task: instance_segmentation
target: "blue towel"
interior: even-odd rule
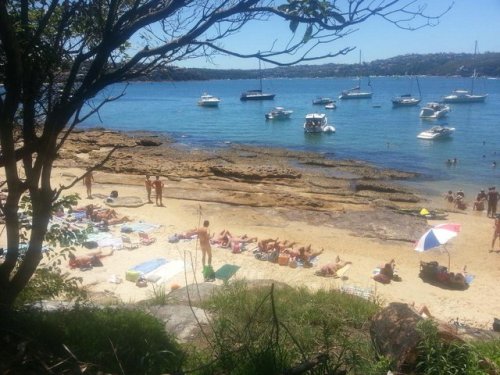
[[[158,259],[153,259],[142,263],[131,268],[130,270],[132,270],[145,274],[150,272],[167,263],[168,262],[166,259],[162,258],[156,258]]]

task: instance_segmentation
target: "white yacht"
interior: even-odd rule
[[[283,107],[275,107],[274,109],[267,113],[265,115],[266,120],[284,120],[289,119],[291,115],[294,112],[291,110],[287,110]]]
[[[429,102],[421,109],[420,114],[420,118],[427,119],[437,119],[445,117],[450,110],[451,109],[447,106],[443,104],[436,102]]]
[[[332,103],[329,103],[325,105],[325,109],[336,109],[336,105],[333,101]]]
[[[198,105],[206,107],[216,107],[219,105],[220,101],[220,99],[216,97],[205,93],[201,96],[199,102],[198,100]]]
[[[443,97],[443,102],[448,103],[467,103],[484,102],[488,94],[476,95],[471,92],[467,90],[454,90],[451,94]]]
[[[311,113],[306,115],[305,119],[304,128],[305,133],[331,133],[335,132],[335,127],[328,124],[328,120],[326,114],[320,113]]]
[[[451,128],[442,126],[435,126],[417,135],[417,138],[421,139],[430,140],[438,139],[442,138],[446,138],[451,136],[455,130],[455,128]]]
[[[372,98],[372,94],[371,90],[369,91],[361,91],[361,77],[358,76],[358,83],[356,87],[346,90],[342,91],[340,95],[339,94],[339,99],[368,99]],[[359,66],[361,69],[361,52],[360,50],[359,57]],[[368,80],[368,86],[372,87],[371,86],[370,80]]]

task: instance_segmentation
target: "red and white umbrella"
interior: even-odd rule
[[[451,239],[457,236],[461,228],[461,224],[451,223],[443,223],[435,226],[427,231],[418,241],[415,248],[416,251],[422,252],[444,245]],[[450,260],[449,258],[448,269],[450,266]],[[445,247],[445,249],[448,253],[448,259],[449,257],[449,253]]]

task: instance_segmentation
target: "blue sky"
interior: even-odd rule
[[[354,47],[358,49],[346,56],[341,56],[334,59],[323,60],[316,63],[358,63],[359,55],[358,50],[361,49],[363,62],[387,58],[399,55],[413,53],[463,52],[470,53],[474,52],[474,42],[478,40],[478,52],[500,52],[500,39],[499,35],[500,15],[500,0],[455,0],[453,8],[446,14],[442,18],[437,26],[411,31],[402,30],[391,24],[379,18],[373,18],[359,26],[358,31],[342,39],[329,44],[323,49],[332,52],[345,47]],[[223,41],[224,47],[247,53],[263,50],[275,41],[287,41],[291,34],[287,23],[280,20],[272,20],[265,22],[252,22],[236,35]],[[217,56],[212,62],[208,62],[203,59],[194,59],[178,64],[187,67],[193,67],[223,69],[229,68],[242,69],[252,69],[258,67],[256,59],[241,59],[224,56]],[[440,12],[446,8],[453,0],[425,0],[420,3],[428,2],[428,11]],[[266,69],[274,66],[270,64],[263,64]]]

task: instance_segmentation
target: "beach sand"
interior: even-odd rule
[[[205,220],[209,220],[211,233],[227,229],[236,234],[246,234],[260,238],[277,237],[312,245],[313,249],[324,249],[313,268],[291,268],[255,259],[250,247],[240,254],[233,254],[230,250],[213,247],[213,266],[215,270],[227,263],[241,267],[230,280],[247,279],[273,279],[297,287],[336,289],[353,286],[357,288],[371,290],[379,301],[384,304],[395,301],[427,305],[433,315],[445,321],[458,318],[460,322],[483,328],[491,328],[493,317],[498,316],[500,301],[497,283],[500,278],[500,252],[489,252],[493,230],[493,220],[486,217],[485,212],[479,213],[469,210],[459,213],[450,213],[446,222],[462,223],[462,231],[447,246],[451,259],[451,271],[459,272],[467,265],[467,272],[476,276],[470,287],[466,291],[448,290],[425,283],[419,277],[419,262],[435,260],[446,266],[448,262],[448,255],[438,249],[422,253],[415,252],[413,243],[362,237],[327,223],[319,225],[278,215],[276,210],[268,207],[251,207],[193,200],[188,196],[184,199],[178,197],[178,191],[182,188],[179,182],[165,180],[164,208],[149,203],[137,208],[120,207],[116,209],[119,214],[127,216],[136,221],[160,224],[160,228],[149,234],[157,239],[154,244],[131,250],[118,250],[111,256],[102,259],[103,267],[96,267],[88,271],[68,270],[73,276],[83,277],[83,285],[93,292],[117,296],[122,302],[134,302],[152,297],[154,288],[160,287],[151,283],[143,289],[124,279],[126,270],[144,261],[156,258],[165,258],[169,260],[183,260],[185,268],[167,280],[164,285],[168,291],[174,283],[181,286],[195,282],[202,283],[201,253],[196,240],[182,240],[177,243],[168,243],[168,236],[199,226]],[[119,196],[138,196],[146,200],[145,188],[136,182],[143,180],[142,176],[120,176],[121,184],[104,183],[116,175],[96,171],[93,189],[94,199],[81,199],[80,206],[91,203],[105,206],[101,197],[107,196],[111,190],[119,190]],[[318,277],[314,273],[318,267],[334,260],[338,256],[353,263],[343,279]],[[403,281],[383,285],[372,280],[372,270],[393,258],[396,262],[396,268]],[[83,170],[72,168],[59,168],[54,173],[55,183],[67,184]],[[77,184],[70,192],[76,192],[82,197],[86,197],[84,185]],[[107,280],[113,275],[118,275],[124,280],[117,285]],[[88,249],[78,249],[78,254],[84,254]],[[433,221],[429,224],[437,224],[441,221]],[[221,284],[222,280],[216,280],[215,284]],[[371,221],[368,214],[364,220]],[[126,183],[135,179],[135,184]],[[120,232],[118,226],[112,230]]]
[[[448,265],[448,254],[437,249],[421,253],[414,251],[414,242],[432,225],[442,223],[400,214],[399,209],[448,208],[441,197],[422,197],[411,189],[394,184],[391,180],[412,179],[412,174],[391,170],[381,170],[356,161],[327,160],[321,155],[271,149],[257,149],[238,145],[215,151],[180,148],[159,137],[135,136],[105,131],[76,133],[68,139],[53,172],[52,186],[68,185],[89,166],[96,165],[112,147],[119,144],[129,147],[117,150],[111,159],[94,173],[93,199],[87,199],[84,185],[80,182],[64,193],[78,193],[81,198],[79,205],[98,204],[105,208],[104,198],[116,189],[120,197],[133,196],[146,201],[144,174],[160,175],[165,184],[163,208],[149,203],[136,207],[117,207],[115,211],[136,221],[158,224],[160,228],[149,234],[157,239],[154,244],[131,250],[117,250],[110,256],[102,259],[103,266],[86,271],[70,270],[65,261],[62,266],[73,276],[81,277],[97,301],[116,299],[126,303],[149,299],[161,285],[149,283],[143,289],[124,279],[126,271],[139,263],[158,258],[181,261],[185,266],[161,284],[168,290],[172,286],[203,282],[200,247],[196,240],[168,243],[168,237],[201,225],[204,220],[209,220],[211,233],[227,229],[234,234],[295,241],[317,250],[324,249],[312,268],[292,268],[258,260],[254,256],[251,245],[241,254],[233,254],[230,250],[213,247],[213,267],[215,271],[227,263],[240,267],[230,280],[247,279],[271,279],[299,287],[334,289],[347,288],[370,292],[383,305],[393,301],[427,305],[433,315],[445,321],[458,318],[461,323],[488,329],[500,310],[500,298],[497,283],[500,278],[500,251],[490,252],[494,221],[483,212],[450,210],[446,222],[461,223],[461,232],[447,244],[453,273],[464,270],[476,277],[469,288],[463,291],[443,289],[424,282],[419,278],[420,261],[437,261],[442,265]],[[353,263],[342,279],[315,276],[315,272],[323,265],[334,261],[337,256]],[[372,281],[372,270],[395,258],[397,271],[402,280],[385,285]],[[119,284],[108,282],[114,274],[124,281]],[[77,255],[88,253],[84,247],[77,249]],[[119,234],[121,228],[117,225],[112,231]],[[5,242],[5,232],[0,241]]]

